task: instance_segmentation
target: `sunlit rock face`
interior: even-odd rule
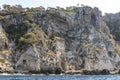
[[[9,71],[13,70],[13,67],[12,69],[10,61],[9,57],[11,57],[11,53],[12,53],[9,47],[9,45],[7,37],[5,32],[1,24],[0,25],[0,70],[2,71],[6,71],[4,70]]]
[[[7,49],[8,47],[8,40],[3,29],[1,25],[0,26],[0,50]]]
[[[113,70],[118,68],[120,59],[118,54],[115,52],[114,45],[114,41],[111,34],[109,29],[105,22],[102,19],[101,10],[100,12],[98,8],[93,8],[89,7],[85,6],[87,7],[81,7],[76,10],[77,11],[71,12],[53,11],[47,10],[43,12],[32,13],[32,16],[33,20],[29,20],[30,24],[33,24],[31,25],[27,25],[23,22],[29,19],[25,14],[10,15],[6,16],[5,17],[2,22],[2,25],[6,33],[9,40],[10,47],[12,51],[12,57],[10,57],[16,70],[31,71],[48,71],[54,74],[56,70],[61,69],[61,71],[74,70],[100,70],[107,69],[112,71]],[[0,43],[0,48],[3,42],[4,44],[4,41]],[[3,38],[1,37],[0,37],[1,40]]]

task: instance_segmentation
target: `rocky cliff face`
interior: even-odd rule
[[[31,19],[26,13],[21,14],[11,15],[4,16],[4,20],[1,20],[1,24],[7,35],[7,37],[3,40],[2,36],[0,36],[0,45],[1,49],[7,48],[11,50],[12,51],[12,55],[10,58],[15,70],[30,71],[35,71],[52,72],[72,70],[100,70],[107,69],[111,71],[117,69],[119,69],[119,63],[120,59],[114,48],[114,41],[108,27],[104,21],[102,20],[102,16],[100,11],[96,8],[86,7],[80,7],[82,8],[78,8],[75,12],[71,12],[55,11],[47,10],[42,12],[32,13]],[[5,41],[9,39],[9,42]],[[2,29],[1,32],[3,32]]]
[[[120,41],[120,37],[119,39],[120,35],[119,36],[120,31],[120,13],[115,13],[117,14],[105,14],[107,15],[103,16],[103,19],[106,23],[110,29],[110,31],[116,41]]]
[[[9,45],[7,37],[4,30],[3,29],[1,25],[0,26],[0,70],[4,70],[2,71],[9,70],[14,70],[12,68],[12,64],[10,62],[10,57],[12,56],[10,56],[12,53],[10,49],[9,50]]]

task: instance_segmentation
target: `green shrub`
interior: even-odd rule
[[[115,48],[115,52],[119,54],[120,56],[120,48]]]
[[[0,16],[0,20],[1,20],[5,17],[2,16]]]
[[[31,23],[31,22],[27,20],[22,23],[26,26],[32,27],[35,27],[37,25],[35,23]]]
[[[38,41],[37,40],[37,39],[34,33],[30,32],[26,34],[18,40],[21,42],[23,42],[28,44],[32,44]]]
[[[28,25],[30,25],[30,22],[27,20],[26,19],[23,23],[23,24]]]
[[[5,63],[6,60],[4,59],[0,59],[1,64],[2,63]]]
[[[26,14],[27,20],[34,21],[33,15],[32,12],[26,12]]]

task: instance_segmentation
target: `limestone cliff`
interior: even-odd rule
[[[4,71],[8,71],[9,69],[9,71],[13,70],[12,65],[10,62],[10,58],[11,56],[10,55],[12,54],[11,50],[10,50],[8,45],[9,45],[7,37],[4,30],[3,29],[1,25],[0,26],[0,70]]]
[[[119,39],[120,35],[120,12],[115,14],[110,13],[112,14],[107,14],[103,16],[103,19],[106,23],[110,29],[110,31],[113,36],[113,37],[116,41],[120,41],[120,37]]]
[[[10,61],[13,66],[14,70],[29,71],[36,71],[52,73],[56,73],[60,71],[77,70],[101,70],[106,69],[112,71],[116,69],[119,69],[119,63],[120,59],[118,54],[117,53],[114,48],[115,48],[114,40],[107,25],[106,24],[102,19],[101,10],[100,12],[98,8],[92,8],[87,6],[85,7],[76,8],[74,11],[67,12],[67,11],[56,10],[52,10],[50,9],[45,11],[37,12],[31,12],[28,16],[28,12],[20,13],[19,14],[5,15],[3,19],[1,21],[1,28],[5,29],[3,30],[5,31],[0,31],[6,36],[4,40],[2,42],[2,36],[0,36],[0,45],[1,49],[9,48],[8,49],[12,51],[11,55],[11,56],[12,57],[8,56],[11,60],[6,60]]]

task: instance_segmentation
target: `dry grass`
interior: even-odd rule
[[[75,70],[75,66],[74,65],[70,65],[69,68],[69,70]]]
[[[53,51],[49,50],[48,49],[48,54],[54,57],[56,57],[56,55]]]

